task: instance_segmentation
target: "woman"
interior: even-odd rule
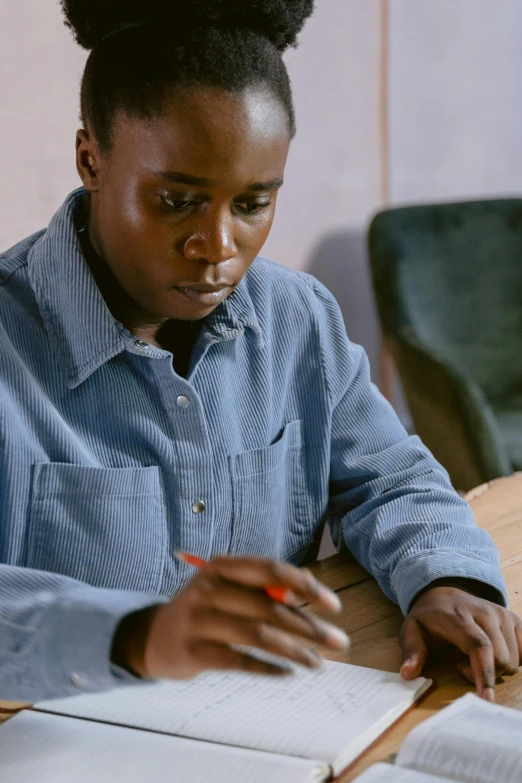
[[[84,187],[69,196],[48,227],[5,253],[0,262],[1,399],[0,688],[1,698],[30,700],[111,688],[147,677],[187,678],[207,668],[243,668],[271,674],[285,671],[236,648],[248,644],[315,668],[321,661],[308,645],[318,640],[342,649],[348,640],[340,630],[294,607],[303,599],[335,610],[337,598],[298,565],[310,557],[325,521],[340,546],[347,546],[407,614],[402,635],[405,678],[419,675],[431,644],[446,641],[463,652],[461,665],[485,698],[493,698],[495,673],[513,673],[519,665],[522,636],[520,620],[503,607],[505,592],[495,547],[449,484],[445,473],[417,438],[409,438],[390,408],[370,383],[365,354],[347,340],[338,307],[330,293],[311,276],[291,272],[258,257],[270,229],[295,122],[288,76],[280,54],[296,41],[314,0],[207,0],[188,2],[62,0],[66,19],[80,44],[91,50],[80,91],[83,128],[76,139],[77,168]],[[213,561],[198,572],[175,558],[176,549]],[[276,583],[290,590],[286,606],[271,600],[261,588]]]

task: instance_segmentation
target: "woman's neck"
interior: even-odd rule
[[[86,196],[79,208],[75,220],[76,227],[82,250],[84,256],[98,288],[114,318],[133,334],[147,342],[162,347],[158,339],[160,333],[169,319],[163,318],[158,318],[142,310],[126,292],[116,278],[107,264],[95,248],[95,244],[92,240],[88,220],[88,200]]]

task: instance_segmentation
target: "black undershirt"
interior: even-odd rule
[[[196,321],[186,321],[171,319],[159,330],[156,340],[161,346],[173,353],[173,366],[176,373],[182,377],[186,377],[189,371],[190,361],[193,349],[201,330],[204,319]]]

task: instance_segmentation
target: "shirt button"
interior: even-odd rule
[[[87,685],[87,681],[85,677],[76,672],[73,672],[70,677],[72,683],[76,686],[80,688],[85,688]]]
[[[206,508],[205,503],[204,501],[200,500],[196,501],[192,504],[192,509],[193,513],[198,514],[202,513],[205,509]]]
[[[148,343],[140,339],[139,339],[135,341],[135,345],[140,348],[146,348],[148,347]]]
[[[179,396],[178,396],[176,401],[178,406],[183,409],[187,409],[190,405],[190,400],[185,396],[181,395]]]

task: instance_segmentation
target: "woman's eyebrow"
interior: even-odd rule
[[[208,187],[215,183],[209,178],[198,177],[180,172],[170,171],[163,171],[161,172],[155,172],[153,176],[178,184],[197,187]],[[278,178],[265,182],[255,182],[247,186],[244,192],[253,192],[273,190],[279,189],[283,184],[283,179]]]
[[[246,188],[246,191],[260,191],[275,190],[281,188],[283,184],[283,179],[276,179],[265,182],[259,182],[253,183]]]
[[[161,172],[154,172],[154,176],[179,184],[183,184],[191,186],[197,186],[202,187],[211,185],[212,181],[207,178],[198,177],[180,172],[163,171]]]

